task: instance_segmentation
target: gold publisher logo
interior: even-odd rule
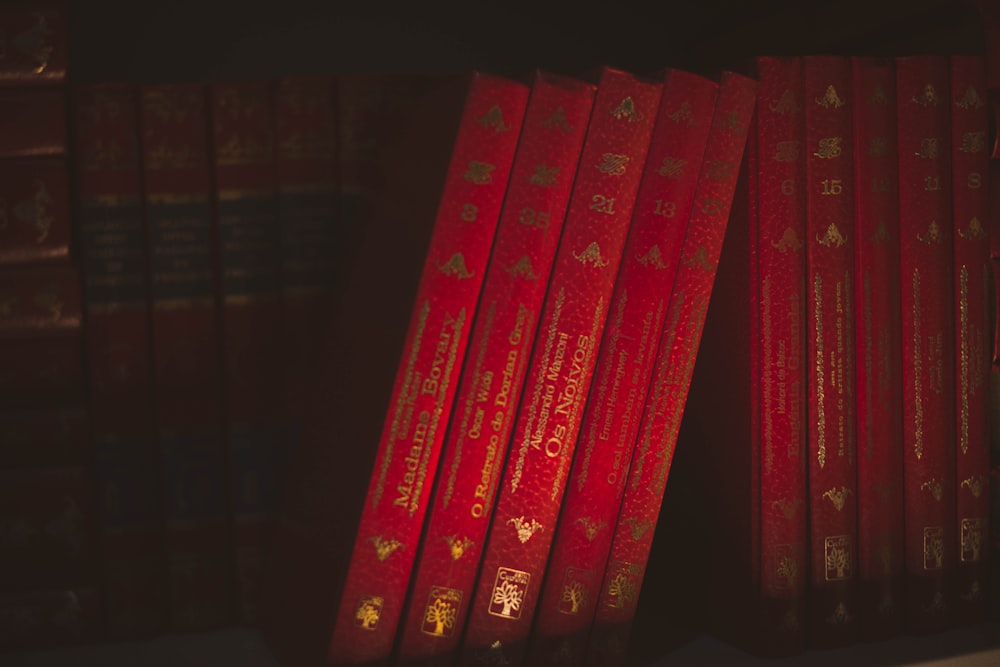
[[[981,555],[982,529],[982,520],[979,518],[963,518],[961,522],[961,538],[960,542],[961,546],[961,562],[979,562]]]
[[[923,570],[939,570],[943,568],[944,546],[944,532],[942,527],[938,526],[932,526],[923,528]]]
[[[641,573],[638,565],[625,561],[618,561],[612,564],[611,570],[612,574],[608,581],[604,599],[605,606],[616,609],[623,609],[631,607],[637,600],[640,584],[639,578]]]
[[[825,580],[830,581],[840,581],[850,579],[852,572],[852,548],[849,534],[825,537],[824,544]]]
[[[774,548],[774,571],[775,589],[780,590],[791,590],[794,586],[799,576],[799,565],[798,550],[794,544],[777,544]]]
[[[558,606],[558,611],[563,614],[574,615],[579,614],[582,608],[588,602],[594,576],[594,570],[586,570],[570,566],[564,572],[562,594]]]
[[[360,599],[356,609],[354,620],[356,626],[365,630],[374,631],[378,623],[384,602],[383,598],[379,596],[373,596],[363,595]]]
[[[488,613],[501,617],[515,620],[519,618],[521,614],[523,601],[530,581],[530,574],[526,572],[504,567],[499,567],[497,572],[492,595],[488,609]]]
[[[440,586],[431,586],[421,628],[422,633],[437,637],[450,637],[454,631],[462,596],[462,591]]]

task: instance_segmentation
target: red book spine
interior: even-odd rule
[[[605,328],[594,374],[594,383],[581,424],[579,440],[547,567],[545,583],[535,618],[529,664],[546,664],[561,660],[576,664],[581,662],[614,532],[637,431],[653,367],[656,345],[665,317],[708,138],[719,85],[707,79],[677,70],[666,73],[658,114],[612,299],[612,313]],[[739,162],[728,165],[735,175]]]
[[[67,30],[68,24],[67,1],[42,1],[0,5],[0,35],[3,41],[3,48],[0,52],[0,84],[23,86],[27,85],[60,83],[66,79],[68,42]]]
[[[88,395],[94,436],[96,484],[100,491],[106,612],[111,636],[147,635],[163,628],[165,606],[162,593],[163,536],[154,432],[147,276],[146,241],[142,213],[137,94],[130,85],[76,87],[73,98],[74,152],[77,194],[77,223],[80,233],[87,335]]]
[[[202,85],[143,86],[139,92],[142,164],[144,185],[144,211],[149,249],[155,411],[167,546],[167,581],[171,626],[177,630],[219,626],[230,620],[230,549],[227,529],[220,369],[218,361],[219,333],[215,304],[217,277],[213,263],[212,196],[206,92]]]
[[[805,100],[803,64],[800,58],[763,58],[758,60],[759,77],[756,137],[757,164],[749,167],[756,172],[756,211],[751,213],[757,239],[756,258],[759,290],[754,341],[759,341],[758,365],[751,392],[759,398],[759,430],[751,436],[758,439],[760,526],[753,538],[758,552],[762,619],[760,636],[750,638],[762,653],[791,654],[803,650],[805,637],[806,542],[807,538],[806,501],[807,454],[806,437],[807,374],[806,357],[805,203],[806,199],[804,125]]]
[[[714,281],[754,108],[757,83],[735,73],[723,72],[708,139],[670,297],[664,326],[660,333],[649,391],[635,435],[635,449],[632,459],[597,603],[587,656],[589,664],[604,665],[622,664],[630,625],[633,620],[673,456]]]
[[[73,588],[62,590],[50,590],[0,595],[0,650],[17,650],[64,645],[100,640],[102,636],[102,613],[100,592],[94,588]]]
[[[896,59],[898,124],[902,338],[905,531],[908,626],[912,632],[929,632],[945,628],[954,604],[948,583],[955,570],[955,551],[949,547],[955,538],[955,463],[952,250],[952,223],[949,137],[949,67],[946,57],[914,57]]]
[[[264,81],[245,83],[217,83],[210,86],[209,99],[216,202],[216,227],[221,294],[220,358],[223,370],[223,394],[234,544],[237,614],[246,623],[255,618],[256,591],[264,548],[277,506],[278,478],[281,473],[281,403],[282,371],[279,350],[281,329],[281,239],[276,206],[273,110],[270,83]]]
[[[853,61],[855,248],[855,311],[857,462],[858,551],[857,572],[861,634],[868,638],[883,638],[901,632],[904,558],[903,520],[902,407],[900,332],[899,234],[895,75],[892,61],[856,57]]]
[[[468,344],[471,322],[481,289],[527,101],[528,87],[491,76],[476,73],[471,79],[440,200],[440,206],[419,283],[406,338],[376,456],[375,465],[354,545],[349,570],[336,617],[328,658],[335,665],[387,659],[394,640],[430,496],[430,492],[456,390],[456,382]]]
[[[644,82],[624,72],[605,68],[602,73],[568,211],[529,366],[525,394],[517,414],[513,436],[468,621],[460,663],[469,665],[484,659],[519,662],[525,649],[563,496],[618,269],[662,91],[661,83]]]
[[[8,159],[0,161],[0,248],[0,265],[60,262],[67,262],[69,258],[70,234],[70,203],[67,168],[65,156],[40,158]]]
[[[855,599],[857,528],[857,501],[854,408],[853,184],[852,100],[850,59],[836,56],[809,56],[804,58],[806,182],[807,360],[808,376],[808,516],[810,552],[809,579],[809,639],[812,646],[842,645],[856,640],[857,614]]]
[[[433,660],[450,665],[462,633],[510,437],[531,350],[593,104],[595,85],[541,73],[535,77],[513,166],[465,367],[460,381],[452,424],[445,443],[440,477],[435,490],[401,635],[399,662],[426,665]]]
[[[989,158],[988,149],[989,122],[986,108],[985,63],[981,57],[951,56],[950,61],[951,89],[951,145],[954,230],[954,265],[956,458],[957,590],[958,619],[965,625],[984,619],[987,559],[981,541],[989,534],[989,427],[987,406],[989,388],[991,313],[990,226],[990,205],[988,183]]]

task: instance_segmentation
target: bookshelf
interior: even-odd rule
[[[889,55],[938,52],[981,53],[984,47],[975,14],[970,8],[932,0],[820,1],[806,6],[790,0],[627,3],[591,10],[539,5],[524,13],[501,7],[410,8],[388,11],[358,3],[319,3],[302,0],[235,2],[93,0],[70,3],[71,81],[125,81],[147,83],[204,80],[263,79],[291,73],[330,73],[357,71],[459,73],[475,68],[516,76],[536,66],[571,75],[607,64],[638,72],[651,72],[666,64],[706,73],[738,64],[753,54],[822,52]],[[785,661],[757,661],[697,632],[698,620],[706,611],[697,605],[684,623],[682,609],[663,617],[650,596],[645,594],[633,649],[637,665],[760,664],[913,664],[930,659],[932,664],[985,665],[1000,661],[1000,628],[991,624],[924,638],[904,638],[821,653],[813,652]],[[199,635],[168,636],[142,642],[18,653],[8,656],[11,665],[238,664],[268,667],[278,666],[252,629],[231,629]],[[695,580],[651,569],[646,588],[679,599],[678,590],[696,593]],[[671,557],[661,538],[654,548],[653,559],[680,558],[675,567],[691,566],[696,554]],[[665,537],[684,517],[671,511],[668,491],[661,531]],[[677,630],[665,643],[661,631],[664,624],[674,624]]]

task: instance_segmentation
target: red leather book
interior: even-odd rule
[[[282,357],[277,353],[281,340],[281,232],[278,224],[273,133],[274,127],[272,88],[266,81],[235,83],[213,83],[209,90],[221,296],[221,338],[220,356],[223,369],[223,390],[235,562],[237,615],[243,622],[252,622],[255,616],[257,587],[263,552],[277,505],[278,482],[282,469]]]
[[[18,650],[72,644],[98,640],[103,637],[100,592],[95,588],[88,587],[61,590],[51,589],[0,595],[0,650]]]
[[[67,103],[65,91],[61,88],[51,89],[31,89],[15,88],[0,90],[0,157],[65,155],[67,143]]]
[[[0,416],[0,466],[5,468],[42,467],[56,461],[67,464],[87,464],[91,455],[90,443],[91,435],[89,411],[81,405],[66,407],[43,407],[19,410],[5,410]]]
[[[65,264],[40,267],[6,268],[0,271],[0,385],[0,401],[7,409],[79,405],[83,387],[82,319],[79,269],[71,265]]]
[[[328,657],[333,664],[372,662],[387,658],[391,649],[405,597],[434,478],[478,300],[526,106],[528,86],[476,72],[468,81],[461,117],[456,125],[447,175],[438,194],[440,203],[412,308],[410,322],[377,449],[376,460],[355,540],[343,593],[339,600]]]
[[[0,160],[0,261],[0,265],[59,262],[68,262],[70,242],[70,206],[66,158],[61,157]]]
[[[852,95],[851,65],[849,58],[836,56],[808,56],[803,59],[805,90],[806,233],[807,309],[808,465],[809,593],[808,634],[811,647],[843,645],[857,640],[856,572],[857,510],[854,368],[854,205]]]
[[[667,71],[650,146],[611,303],[611,308],[594,371],[594,382],[582,421],[575,456],[555,533],[546,576],[534,622],[533,636],[527,662],[531,664],[581,664],[617,519],[639,421],[649,383],[658,340],[677,269],[711,125],[718,89],[716,82],[680,70]],[[729,164],[735,177],[739,161]]]
[[[76,226],[79,230],[81,262],[83,266],[89,404],[94,444],[96,485],[99,490],[105,610],[111,637],[147,635],[162,630],[165,621],[163,525],[153,415],[153,372],[150,354],[150,316],[147,297],[148,258],[142,208],[137,92],[131,85],[78,86],[72,93],[73,152],[77,198]]]
[[[899,235],[895,73],[891,59],[857,58],[853,59],[854,161],[855,219],[853,233],[855,256],[855,368],[857,443],[857,490],[858,530],[857,553],[858,607],[862,636],[871,639],[888,637],[900,633],[904,602],[902,584],[904,566],[902,464],[902,407],[900,333]]]
[[[956,593],[957,619],[965,625],[984,619],[986,606],[986,554],[981,541],[989,534],[989,428],[987,407],[989,387],[992,279],[990,263],[989,130],[984,58],[977,56],[951,56],[950,61],[951,93],[950,97],[952,181],[954,228],[954,274],[956,461],[957,556]]]
[[[601,71],[598,88],[565,223],[528,368],[523,398],[519,407],[474,597],[471,603],[459,664],[472,664],[484,660],[519,662],[525,651],[577,439],[618,270],[660,100],[663,84],[641,80],[623,71],[606,68]]]
[[[213,214],[207,102],[205,87],[198,84],[142,86],[139,95],[144,211],[148,237],[156,430],[167,546],[167,583],[170,625],[177,630],[219,626],[230,620],[231,553],[227,528],[226,467],[223,443],[219,331],[215,302],[218,280],[214,263]]]
[[[56,468],[35,468],[0,471],[0,590],[7,592],[25,592],[45,588],[89,584],[95,580],[98,552],[95,537],[96,525],[92,482],[88,468],[81,466]]]
[[[5,3],[0,9],[0,35],[4,48],[0,52],[0,85],[24,85],[60,83],[65,79],[68,59],[68,26],[67,3],[63,1],[40,1],[34,2]]]
[[[896,60],[899,174],[901,305],[905,529],[907,608],[906,621],[910,632],[933,632],[947,626],[955,604],[950,588],[958,553],[947,545],[955,544],[955,457],[952,238],[949,101],[949,65],[946,57],[909,57]]]
[[[649,389],[634,437],[635,447],[601,583],[587,654],[587,664],[600,665],[624,664],[625,652],[668,478],[713,285],[737,185],[737,179],[754,110],[757,82],[737,74],[723,71],[716,103],[710,117],[710,129],[689,218],[663,326],[655,345],[657,349]]]
[[[696,501],[703,505],[706,525],[720,527],[705,532],[705,557],[713,574],[708,593],[711,632],[757,655],[789,655],[803,650],[805,641],[806,511],[805,241],[804,96],[802,62],[799,58],[765,57],[757,59],[758,89],[755,120],[749,132],[746,162],[725,239],[690,390],[678,449],[687,451],[693,476],[705,490]]]
[[[432,500],[402,627],[398,660],[399,664],[452,664],[462,633],[512,429],[538,321],[590,117],[596,87],[589,83],[539,72],[535,75],[480,303],[444,449],[439,476]]]

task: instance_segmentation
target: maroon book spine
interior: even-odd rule
[[[31,2],[11,2],[0,6],[0,37],[3,47],[0,51],[0,85],[30,86],[62,83],[66,79],[68,59],[68,3],[64,0],[38,0]]]
[[[53,157],[0,159],[0,266],[45,263],[64,263],[69,260],[70,240],[70,201],[66,158],[62,155]]]
[[[51,589],[21,593],[0,594],[0,651],[44,648],[95,641],[102,638],[102,613],[100,592],[95,587],[79,588]]]
[[[221,373],[219,363],[219,330],[215,302],[218,279],[214,264],[213,211],[206,90],[199,84],[142,86],[139,95],[144,217],[147,228],[151,305],[155,418],[165,524],[169,625],[177,631],[221,626],[230,620],[231,554],[228,529],[222,420]]]

